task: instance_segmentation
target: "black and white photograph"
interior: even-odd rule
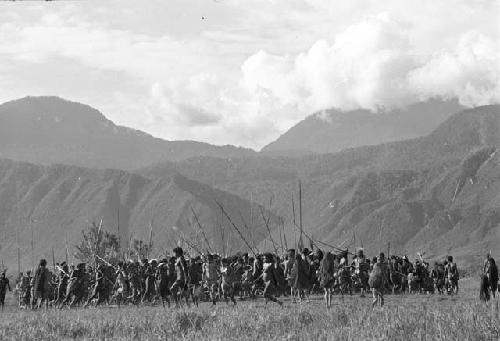
[[[52,341],[57,340],[306,340],[500,340],[499,296],[500,220],[500,0],[0,0],[0,340]]]

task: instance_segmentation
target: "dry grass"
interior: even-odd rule
[[[160,307],[139,307],[60,310],[50,310],[46,312],[17,311],[13,306],[0,317],[0,340],[6,340],[107,339],[126,340],[132,339],[143,340],[189,339],[204,340],[255,340],[260,339],[299,340],[497,340],[500,336],[499,320],[491,315],[489,305],[479,303],[472,292],[463,292],[458,298],[418,295],[404,296],[389,296],[385,307],[372,310],[370,306],[371,300],[355,296],[344,298],[336,297],[331,311],[327,310],[318,298],[308,303],[294,304],[287,302],[282,308],[274,304],[266,304],[261,300],[253,302],[241,302],[235,307],[220,304],[216,308],[204,303],[200,308],[164,309]]]

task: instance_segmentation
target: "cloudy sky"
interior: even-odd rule
[[[235,144],[259,149],[311,113],[327,108],[346,110],[357,108],[377,109],[404,105],[432,97],[457,98],[465,105],[472,106],[500,102],[500,0],[265,0],[135,0],[67,1],[49,2],[0,2],[0,102],[28,95],[55,95],[93,105],[117,124],[133,127],[166,139],[192,139],[217,144]]]

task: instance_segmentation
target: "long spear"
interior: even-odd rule
[[[33,223],[31,219],[30,218],[31,234],[31,252],[32,264],[33,270],[35,266],[34,257],[34,236]]]
[[[60,271],[69,277],[71,276],[59,266],[56,265],[56,269]]]
[[[335,249],[335,250],[343,252],[346,251],[338,246],[334,246],[330,244],[323,242],[319,240],[318,240],[314,242],[320,244],[322,244],[321,245]],[[313,239],[305,232],[304,231],[304,235],[308,238]],[[299,227],[295,225],[293,226],[297,229],[299,229]],[[347,240],[340,244],[341,247]],[[353,253],[349,252],[350,253],[354,255]]]
[[[281,222],[281,226],[283,233],[283,237],[285,245],[285,248],[288,249],[288,245],[286,236],[285,231],[285,223],[283,219],[283,218],[280,217]]]
[[[130,259],[132,255],[132,250],[130,249],[132,249],[131,245],[132,243],[133,233],[130,233],[129,236],[128,244],[127,249],[127,258],[129,258]]]
[[[292,192],[291,202],[292,206],[293,221],[293,225],[296,227],[297,227],[296,218],[295,207],[294,200],[294,196]],[[293,231],[294,235],[294,246],[297,247],[297,241],[296,232],[295,230]]]
[[[219,218],[219,214],[217,211],[216,218],[216,227],[218,228],[220,235],[221,238],[222,254],[225,254],[225,232],[224,224],[221,220],[222,220],[222,210],[221,212],[221,219],[220,221]],[[215,250],[218,251],[220,250]]]
[[[119,193],[118,192],[118,196],[117,201],[118,199],[117,206],[117,223],[118,241],[118,252],[119,258],[123,258],[123,254],[121,248],[121,241],[120,222],[120,207],[121,201]],[[120,254],[121,252],[121,256]]]
[[[195,251],[199,254],[202,255],[203,253],[192,243],[191,243],[185,238],[181,236],[180,235],[181,240],[187,244],[191,249]]]
[[[302,219],[302,189],[301,182],[299,179],[299,222],[301,230],[301,231],[303,230]]]
[[[153,229],[152,220],[150,223],[150,230],[149,241],[147,253],[147,258],[149,259],[153,241],[152,242]]]
[[[55,272],[56,267],[55,258],[54,249],[52,246],[52,259],[54,271]]]
[[[246,230],[250,235],[251,240],[252,240],[253,247],[259,254],[260,252],[257,247],[255,242],[255,238],[254,238],[252,233],[250,232],[251,230],[248,225],[247,225],[245,220],[241,212],[239,212],[240,217]]]
[[[226,249],[225,228],[223,221],[221,225],[220,223],[220,232],[221,236],[222,250],[222,254],[224,254],[226,253]],[[222,210],[221,212],[221,220],[222,218]]]
[[[194,241],[191,242],[191,243],[199,248],[199,250],[203,251],[203,245],[202,240],[201,242],[198,234],[196,234],[195,238],[194,236]],[[193,223],[191,219],[186,218],[186,226],[188,226],[191,228],[193,227]],[[184,236],[185,236],[184,232],[183,235]],[[189,238],[191,238],[190,236]]]
[[[215,201],[216,203],[220,208],[222,212],[226,217],[231,224],[237,232],[250,251],[254,254],[255,258],[257,256],[255,252],[243,235],[239,229],[234,223],[231,219],[230,217],[224,209],[222,205],[216,200]]]
[[[65,230],[65,245],[66,253],[65,251],[66,255],[66,263],[69,267],[69,256],[68,243],[67,234],[67,230]]]
[[[96,257],[98,253],[99,244],[101,231],[103,222],[103,219],[101,218],[98,228],[96,239],[94,247],[94,252],[93,250],[94,256],[94,265],[97,265],[97,261]]]
[[[20,270],[21,266],[20,265],[20,254],[19,237],[19,233],[17,225],[16,228],[16,236],[17,256],[18,274],[19,275],[21,271]]]
[[[203,228],[202,227],[197,215],[194,209],[191,206],[191,210],[195,218],[197,225],[201,232],[210,253],[213,253],[213,251],[210,244],[208,239]]]
[[[285,249],[284,250],[284,245],[282,236],[281,221],[280,219],[278,223],[279,238],[281,250],[284,251]]]
[[[276,255],[278,254],[278,250],[275,242],[272,236],[272,234],[269,225],[269,220],[270,219],[266,220],[263,209],[261,205],[259,205],[260,212],[265,225],[267,230],[269,234],[270,241],[271,241],[275,250]]]
[[[115,266],[103,258],[98,255],[95,256],[107,265],[115,269],[116,269],[116,266]]]

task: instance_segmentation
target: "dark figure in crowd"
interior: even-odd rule
[[[5,297],[7,290],[11,291],[9,280],[6,276],[5,272],[2,272],[0,279],[0,306],[3,313],[5,301]]]

